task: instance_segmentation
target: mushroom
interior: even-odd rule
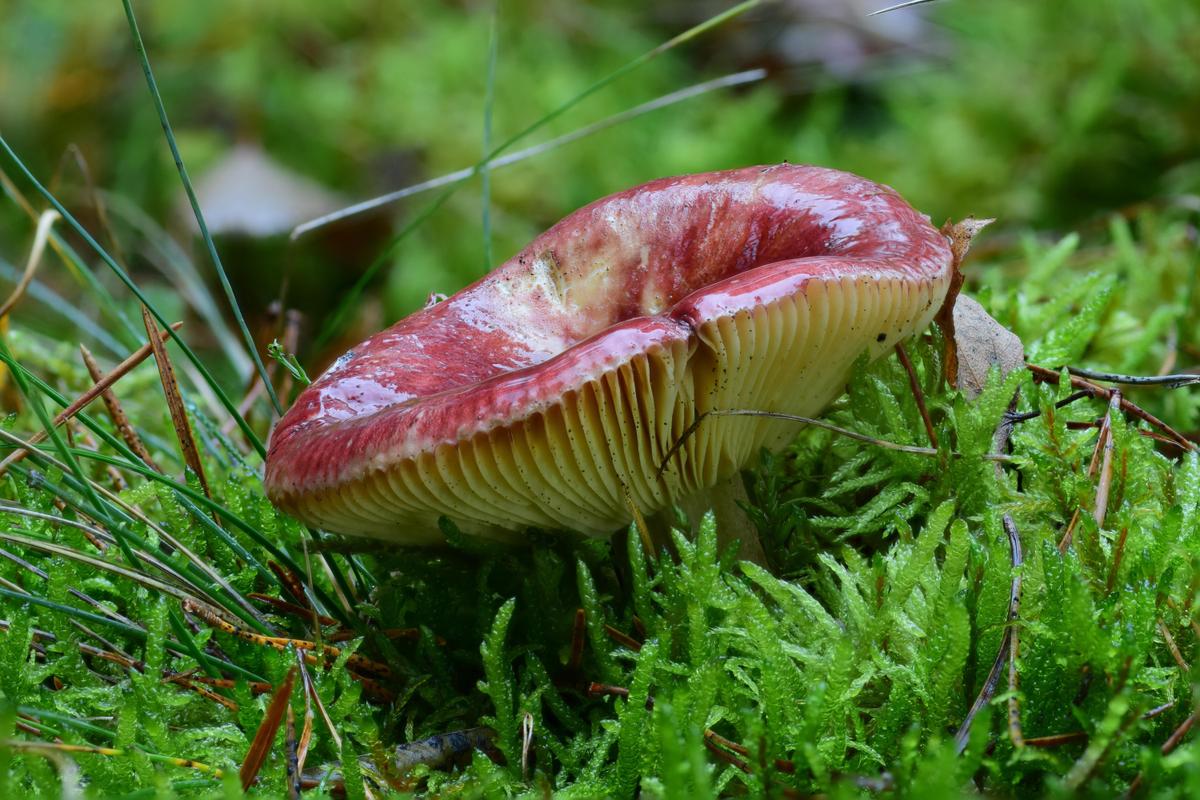
[[[594,202],[560,221],[505,264],[450,298],[429,305],[352,349],[303,392],[272,433],[266,465],[266,492],[279,507],[314,526],[406,544],[439,543],[438,519],[445,514],[467,534],[504,540],[525,527],[572,530],[601,537],[630,524],[633,506],[648,514],[701,494],[731,479],[766,447],[779,449],[795,434],[793,423],[766,417],[709,416],[660,469],[661,463],[693,421],[712,410],[755,409],[812,417],[842,393],[856,360],[877,357],[928,325],[948,289],[952,259],[947,240],[892,189],[850,174],[816,167],[781,164],[657,180]]]

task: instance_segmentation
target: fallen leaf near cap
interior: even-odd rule
[[[958,388],[969,398],[974,398],[983,391],[990,369],[998,367],[1004,377],[1014,370],[1023,368],[1025,362],[1023,345],[1020,338],[991,317],[977,301],[965,295],[959,295],[953,310],[954,334],[958,357],[957,382]]]

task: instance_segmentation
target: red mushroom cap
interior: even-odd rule
[[[660,462],[690,424],[705,411],[749,408],[813,416],[842,392],[853,363],[865,353],[874,358],[928,325],[948,289],[952,256],[947,240],[890,188],[839,171],[785,164],[656,180],[595,202],[565,218],[492,273],[453,296],[409,316],[345,354],[300,396],[272,433],[265,485],[272,501],[301,519],[326,529],[414,544],[441,541],[435,520],[445,514],[473,535],[498,536],[530,525],[606,535],[630,522],[626,493],[647,513],[715,484],[755,458],[762,447],[781,447],[796,430],[788,422],[756,417],[709,417],[659,475]]]

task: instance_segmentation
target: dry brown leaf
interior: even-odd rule
[[[1023,344],[1019,338],[989,315],[977,301],[967,295],[959,295],[953,310],[954,328],[953,332],[956,352],[956,384],[967,398],[973,398],[982,393],[989,371],[997,366],[1004,377],[1014,370],[1023,369],[1025,364]]]

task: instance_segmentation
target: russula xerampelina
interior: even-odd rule
[[[470,535],[505,538],[527,526],[608,535],[631,522],[628,498],[647,514],[720,484],[756,458],[763,447],[779,448],[796,435],[795,423],[760,417],[707,417],[660,473],[660,462],[697,416],[709,410],[754,409],[814,416],[843,391],[853,365],[863,353],[876,357],[929,324],[947,292],[953,262],[947,240],[893,190],[853,175],[822,168],[784,164],[662,179],[599,200],[564,218],[509,261],[469,287],[396,323],[348,352],[302,394],[273,431],[267,456],[266,489],[274,503],[308,523],[335,532],[373,536],[406,545],[441,542],[437,519],[444,514]]]

